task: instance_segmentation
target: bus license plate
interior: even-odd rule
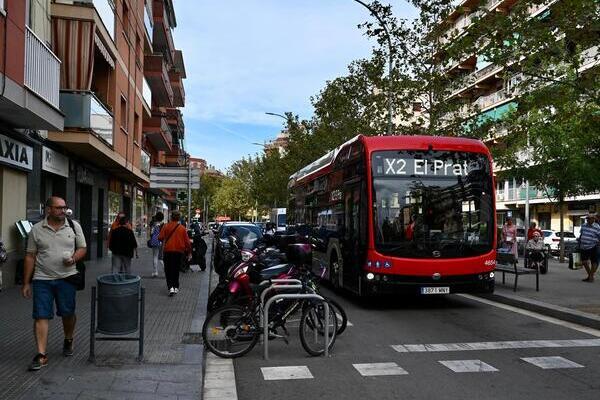
[[[449,287],[422,287],[421,290],[421,294],[426,294],[424,295],[433,294],[447,294],[451,293]]]

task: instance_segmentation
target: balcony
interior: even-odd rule
[[[165,61],[161,54],[154,54],[144,56],[144,74],[148,81],[152,94],[152,98],[155,106],[164,107],[173,107],[174,95],[173,90]]]
[[[102,104],[92,91],[60,91],[60,107],[65,116],[65,128],[63,132],[52,131],[48,132],[48,139],[59,144],[67,150],[77,155],[82,159],[94,164],[99,168],[121,179],[133,182],[148,183],[149,179],[139,168],[132,163],[132,157],[126,158],[125,154],[121,154],[113,148],[113,132],[114,122],[112,114],[108,108]]]
[[[174,97],[173,98],[173,105],[176,107],[185,107],[185,92],[181,75],[180,73],[173,70],[169,71],[170,82],[173,90]]]
[[[166,151],[170,152],[172,149],[172,142],[173,140],[170,128],[165,118],[159,115],[155,115],[144,119],[143,132],[146,137],[157,151]]]
[[[589,48],[581,53],[581,65],[579,71],[581,72],[589,69],[596,65],[600,62],[600,55],[599,46],[595,46],[590,48]]]
[[[84,130],[92,133],[112,146],[113,142],[113,130],[114,122],[112,113],[98,99],[93,92],[85,91],[61,91],[60,96],[60,108],[65,115],[64,125],[66,129]]]
[[[181,111],[175,108],[171,108],[166,110],[166,118],[168,123],[175,138],[182,138],[184,134],[185,127]]]
[[[165,164],[168,166],[177,167],[181,167],[186,165],[186,158],[185,153],[179,153],[175,154],[171,153],[173,154],[165,154]]]
[[[26,27],[25,48],[25,85],[32,91],[55,108],[59,109],[60,69],[60,61],[48,47],[37,37],[33,31]]]
[[[153,21],[154,23],[152,40],[154,51],[162,53],[167,57],[169,64],[173,64],[173,54],[175,50],[174,45],[171,28],[172,26],[170,19],[170,15],[166,10],[164,1],[153,1]]]

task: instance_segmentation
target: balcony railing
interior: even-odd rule
[[[65,128],[80,129],[90,131],[111,145],[113,144],[113,130],[114,122],[112,114],[100,101],[93,92],[87,91],[61,91],[60,96],[60,109],[65,115],[64,124]]]
[[[60,80],[60,61],[46,45],[43,41],[38,38],[33,31],[26,27],[25,71],[25,85],[44,100],[54,107],[58,109],[60,104],[59,98]]]
[[[147,175],[150,175],[150,154],[143,150],[142,149],[141,154],[140,167],[141,171]]]
[[[474,103],[481,109],[485,109],[512,97],[512,94],[509,94],[504,88],[498,91],[486,96],[482,96],[477,99]]]
[[[149,109],[150,108],[152,107],[152,92],[146,78],[144,76],[143,81],[143,98],[147,105]]]

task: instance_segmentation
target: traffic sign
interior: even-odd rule
[[[150,172],[150,188],[175,189],[200,189],[200,171],[197,169],[189,169],[186,167],[152,167]]]

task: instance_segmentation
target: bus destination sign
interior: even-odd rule
[[[458,161],[454,160],[402,158],[382,158],[383,164],[377,166],[376,171],[377,175],[392,176],[405,175],[442,176],[440,177],[455,176],[468,176],[470,169],[469,164],[467,160]]]

